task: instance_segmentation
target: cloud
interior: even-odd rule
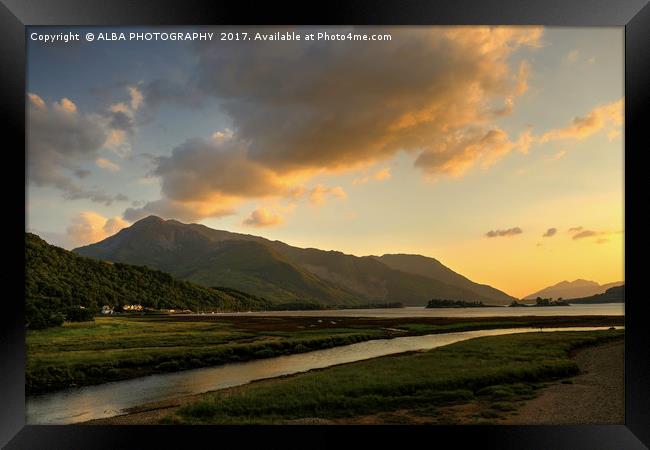
[[[140,85],[138,90],[142,95],[142,101],[146,109],[143,113],[145,117],[143,120],[150,120],[152,116],[162,105],[167,104],[179,105],[191,108],[198,108],[205,104],[205,95],[201,92],[188,80],[180,80],[172,81],[163,79],[159,79]]]
[[[46,105],[44,101],[41,97],[36,94],[32,93],[28,93],[28,99],[31,104],[32,105],[38,109],[42,109],[40,110],[46,109]]]
[[[75,176],[81,179],[82,179],[90,175],[91,173],[89,170],[85,169],[75,169],[73,172]]]
[[[595,236],[599,234],[595,231],[591,230],[585,230],[577,233],[573,235],[573,239],[576,240]]]
[[[500,157],[515,149],[526,155],[532,146],[560,140],[581,140],[589,137],[603,130],[610,141],[621,135],[624,109],[623,99],[606,104],[597,106],[582,117],[575,117],[567,126],[551,129],[539,135],[532,134],[532,126],[520,133],[519,137],[513,142],[504,131],[493,136],[499,138],[498,142],[478,139],[475,137],[465,137],[465,141],[459,141],[451,153],[456,155],[456,161],[461,162],[468,159],[470,165],[475,160],[487,155],[488,166]],[[564,157],[567,152],[564,148],[548,158],[548,161],[556,161]],[[453,166],[459,166],[456,174],[463,175],[466,170],[461,164],[455,164],[451,161]],[[501,130],[494,129],[493,134]],[[493,144],[492,150],[488,144]]]
[[[195,222],[207,217],[224,217],[235,213],[232,200],[218,198],[214,198],[201,201],[180,202],[168,199],[162,199],[148,202],[140,207],[135,207],[127,208],[123,214],[124,219],[131,222],[134,222],[150,215],[157,215],[165,219],[174,219],[186,222]]]
[[[54,108],[66,113],[70,114],[74,114],[77,112],[77,108],[75,104],[70,100],[66,98],[62,98],[59,102],[55,102],[53,106],[54,106]]]
[[[373,178],[378,181],[383,181],[388,179],[392,177],[391,176],[390,168],[387,167],[380,170],[373,175]]]
[[[603,129],[608,129],[615,132],[621,128],[623,121],[623,114],[624,112],[623,99],[614,102],[596,107],[584,117],[577,117],[568,125],[564,127],[550,130],[537,139],[541,143],[557,140],[570,139],[582,140],[588,137]]]
[[[128,201],[128,196],[120,193],[114,195],[108,194],[102,190],[94,188],[88,189],[77,186],[69,186],[63,194],[63,198],[67,200],[73,200],[88,199],[94,202],[103,204],[109,206],[115,202]]]
[[[569,230],[573,233],[572,240],[579,240],[586,239],[594,237],[600,237],[594,241],[597,244],[602,244],[610,241],[607,237],[612,235],[621,233],[624,231],[606,231],[586,230],[581,227],[577,227]]]
[[[563,149],[564,150],[560,150],[548,158],[548,161],[553,162],[557,161],[563,158],[567,154],[567,150]]]
[[[143,95],[137,86],[127,86],[126,89],[129,95],[129,101],[110,104],[106,119],[108,128],[110,129],[106,144],[106,147],[123,157],[131,152],[130,138],[134,136],[137,128],[136,124],[137,120],[136,113],[143,103],[144,99]]]
[[[163,199],[150,202],[139,208],[128,208],[123,215],[129,220],[134,220],[154,214],[166,217],[189,220],[199,220],[206,217],[218,217],[233,214],[236,206],[251,198],[283,198],[296,199],[306,195],[312,204],[324,204],[328,197],[343,199],[347,198],[347,194],[341,186],[329,187],[320,184],[309,190],[300,184],[303,179],[299,173],[282,176],[258,162],[247,157],[248,150],[245,145],[226,133],[220,133],[210,139],[190,139],[175,148],[170,156],[158,158],[153,174],[160,179]]]
[[[499,230],[492,230],[486,233],[485,236],[489,238],[499,237],[512,236],[513,236],[524,233],[522,229],[518,227],[513,227],[515,228],[511,228],[503,230],[497,229]]]
[[[534,142],[535,138],[532,133],[532,127],[529,127],[522,132],[520,134],[516,142],[515,141],[515,146],[520,152],[524,154],[528,154],[530,147]]]
[[[287,181],[271,170],[247,157],[246,145],[224,134],[206,140],[197,138],[187,140],[173,150],[170,156],[158,158],[152,175],[160,179],[163,199],[150,202],[138,209],[130,208],[125,211],[125,217],[132,220],[154,214],[176,219],[196,220],[207,217],[218,217],[234,213],[234,206],[250,198],[261,198],[273,196],[293,196],[296,188],[291,181]]]
[[[280,215],[273,212],[268,209],[263,207],[259,207],[251,213],[249,217],[243,221],[244,226],[245,225],[256,227],[265,227],[277,225],[283,223],[283,219]]]
[[[107,218],[97,213],[90,211],[84,211],[75,216],[66,229],[67,238],[69,243],[75,246],[81,246],[100,241],[116,233],[123,228],[128,227],[129,223],[119,217]]]
[[[327,187],[321,184],[317,185],[317,186],[310,190],[309,195],[309,199],[312,204],[317,205],[321,205],[326,203],[328,196],[334,197],[340,199],[347,199],[347,194],[342,187],[338,186],[334,187]]]
[[[233,131],[228,128],[226,128],[226,129],[222,131],[218,131],[212,134],[212,139],[218,142],[221,142],[227,139],[231,139],[233,136]]]
[[[196,43],[193,47],[197,63],[183,83],[160,80],[139,85],[144,109],[153,110],[166,103],[198,108],[209,100],[217,102],[232,124],[230,133],[218,132],[209,140],[198,138],[190,139],[176,148],[171,156],[160,159],[154,172],[161,179],[162,191],[158,205],[202,203],[211,198],[234,207],[251,198],[286,197],[316,174],[360,170],[406,151],[416,156],[415,166],[428,176],[444,174],[460,176],[479,162],[484,169],[517,147],[518,142],[511,142],[507,134],[493,123],[495,105],[507,105],[502,114],[510,114],[518,96],[526,92],[530,66],[524,59],[512,60],[516,51],[540,47],[542,27],[475,27],[459,29],[454,27],[415,27],[396,31],[400,37],[373,47],[361,42],[350,42],[343,46],[320,42],[286,42],[282,46],[269,42],[225,42],[218,46]],[[318,203],[325,199],[319,188],[309,196]]]
[[[542,237],[550,237],[554,236],[557,232],[557,228],[549,228],[543,235]]]
[[[128,227],[130,224],[121,218],[119,217],[114,217],[109,219],[108,219],[102,228],[108,235],[112,235],[116,233],[122,229]]]
[[[576,226],[578,227],[573,227],[569,228],[568,232],[569,230],[570,234],[571,232],[575,232],[583,230],[583,227],[581,226]]]
[[[390,167],[385,168],[381,169],[371,175],[366,175],[362,177],[354,179],[353,182],[354,185],[358,185],[367,183],[372,180],[379,181],[384,181],[391,178]]]
[[[178,201],[204,200],[216,194],[226,197],[262,197],[281,193],[289,186],[276,172],[247,157],[247,149],[242,143],[233,139],[216,140],[190,139],[173,150],[171,156],[160,158],[154,173],[162,179],[162,190],[166,197]]]
[[[481,123],[485,124],[484,134],[488,133],[493,101],[503,103],[525,91],[523,83],[529,68],[524,62],[512,68],[509,59],[517,49],[538,46],[543,31],[538,27],[475,27],[461,30],[441,27],[400,30],[398,38],[375,47],[353,41],[344,46],[333,46],[327,43],[288,43],[282,47],[269,43],[226,43],[222,46],[199,45],[199,62],[196,72],[199,90],[222,101],[223,108],[232,119],[237,136],[250,144],[250,158],[281,172],[322,167],[328,170],[338,170],[387,158],[402,149],[415,152],[436,151],[449,133],[464,134],[466,128]]]
[[[465,133],[447,136],[436,151],[424,152],[416,159],[415,164],[429,174],[441,173],[456,177],[464,175],[477,161],[481,161],[481,167],[486,168],[490,166],[503,156],[511,151],[515,145],[508,139],[508,135],[503,130],[497,128],[486,131],[479,129]]]
[[[133,111],[138,110],[142,104],[144,97],[141,91],[135,86],[128,86],[127,89],[129,93],[130,97],[130,106]]]
[[[577,61],[579,56],[579,50],[575,49],[569,52],[566,57],[567,61],[571,62],[572,63]]]
[[[43,187],[52,187],[62,191],[64,199],[85,199],[109,205],[114,201],[119,200],[116,195],[111,195],[97,188],[86,188],[78,184],[72,177],[83,178],[88,175],[88,170],[81,166],[96,159],[100,151],[105,145],[110,131],[107,127],[105,118],[95,114],[82,114],[70,99],[64,98],[57,102],[53,102],[49,107],[41,97],[33,93],[28,93],[27,120],[27,182]]]
[[[528,79],[530,75],[531,70],[530,65],[525,59],[520,62],[518,73],[515,94],[519,96],[523,95],[528,89]],[[512,102],[512,98],[508,98],[510,104]]]
[[[110,172],[116,172],[120,170],[120,166],[107,159],[103,158],[99,158],[94,162],[97,166]]]

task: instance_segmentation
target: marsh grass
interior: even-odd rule
[[[155,318],[97,318],[95,322],[69,323],[62,327],[27,332],[27,348],[26,389],[28,394],[47,392],[65,387],[89,385],[137,377],[157,373],[162,373],[304,352],[354,343],[385,336],[384,331],[371,329],[359,330],[342,328],[318,330],[299,330],[292,332],[254,333],[237,330],[230,323],[181,321],[177,322]]]
[[[296,329],[289,331],[255,331],[239,329],[229,322],[175,320],[165,316],[147,316],[143,317],[98,317],[94,322],[68,323],[61,327],[27,331],[27,349],[26,388],[28,394],[42,393],[68,387],[90,385],[147,375],[258,359],[328,348],[388,336],[381,326],[368,326],[352,328]]]
[[[483,419],[495,419],[509,408],[506,402],[532,398],[541,383],[579,374],[579,368],[569,356],[571,350],[584,346],[593,345],[623,336],[622,330],[589,332],[559,332],[531,333],[477,338],[428,351],[384,357],[322,369],[289,377],[253,383],[231,394],[216,392],[197,402],[181,408],[172,416],[165,419],[163,423],[216,424],[253,423],[270,423],[307,417],[339,418],[393,411],[404,408],[427,408],[430,415],[435,406],[446,405],[478,399],[492,402],[492,407],[481,413]]]
[[[468,330],[535,326],[539,318],[512,320],[461,320],[451,323],[419,323],[406,317],[403,321],[363,319],[327,320],[279,317],[230,319],[206,316],[185,317],[181,316],[147,315],[141,316],[98,317],[92,322],[67,323],[63,326],[41,330],[27,330],[26,391],[28,395],[54,391],[64,388],[98,384],[149,375],[218,365],[323,349],[375,339]],[[590,318],[570,318],[568,323],[554,322],[547,326],[556,326],[580,324],[591,325]]]

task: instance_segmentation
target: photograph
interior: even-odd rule
[[[620,27],[467,26],[249,27],[28,27],[26,113],[27,179],[25,251],[26,403],[28,424],[540,424],[624,424],[624,30]]]
[[[368,447],[453,443],[455,448],[633,450],[650,448],[650,332],[642,289],[643,251],[643,149],[648,148],[650,17],[649,0],[622,0],[617,6],[594,0],[483,0],[425,1],[359,0],[317,5],[309,10],[277,2],[81,0],[0,0],[0,105],[5,141],[5,299],[0,321],[0,449],[34,450],[203,448],[207,446],[333,448],[361,441]]]

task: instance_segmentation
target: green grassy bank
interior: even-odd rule
[[[623,323],[623,318],[502,318],[473,320],[440,318],[424,320],[409,318],[400,319],[275,317],[271,318],[202,316],[134,316],[130,317],[99,317],[93,322],[67,323],[62,327],[27,331],[26,389],[28,394],[48,392],[68,387],[90,385],[154,374],[303,352],[348,344],[373,339],[456,331],[527,326],[599,326]]]
[[[204,395],[204,399],[179,409],[175,414],[164,419],[163,423],[214,424],[259,423],[274,423],[303,418],[342,418],[379,413],[407,408],[422,414],[433,413],[436,407],[481,398],[493,401],[495,410],[508,408],[508,400],[533,397],[536,388],[543,382],[575,375],[580,371],[569,355],[571,350],[620,338],[625,334],[621,329],[612,331],[532,333],[479,338],[428,351],[390,356],[327,368],[293,376],[253,383],[233,391],[222,391]]]

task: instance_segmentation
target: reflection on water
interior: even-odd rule
[[[117,415],[129,408],[144,404],[241,385],[256,380],[275,377],[402,352],[430,349],[477,337],[541,331],[537,328],[514,328],[512,329],[481,330],[368,341],[334,348],[240,363],[234,363],[215,367],[182,371],[173,373],[147,376],[135,379],[73,389],[27,398],[27,424],[67,424]],[[560,331],[585,331],[603,329],[607,327],[572,327],[568,328],[545,328],[543,332]]]
[[[331,317],[377,317],[390,318],[413,317],[505,317],[528,316],[570,316],[593,315],[624,315],[624,303],[608,303],[591,305],[581,304],[562,306],[538,307],[534,306],[526,307],[490,307],[468,308],[433,308],[417,307],[369,309],[327,310],[289,311],[249,312],[239,313],[220,313],[214,315],[231,316],[280,316]]]

